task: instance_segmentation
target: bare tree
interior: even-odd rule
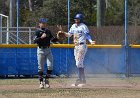
[[[15,12],[15,0],[11,0],[8,2],[10,3],[9,6],[10,11],[9,9],[9,14],[10,18],[9,16],[10,20],[10,27],[14,26],[14,22]]]
[[[97,27],[100,27],[104,25],[105,13],[105,8],[106,4],[105,0],[97,0]]]
[[[29,10],[32,11],[33,11],[32,8],[32,4],[31,0],[28,0],[29,4]]]

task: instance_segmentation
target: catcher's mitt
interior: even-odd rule
[[[65,39],[66,37],[65,33],[62,31],[58,31],[57,36],[58,39]]]

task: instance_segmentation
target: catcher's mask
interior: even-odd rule
[[[75,14],[77,15],[73,18],[75,19],[79,19],[81,23],[82,21],[83,23],[83,15],[81,14]]]
[[[47,23],[48,19],[44,18],[41,18],[39,21],[39,23]]]

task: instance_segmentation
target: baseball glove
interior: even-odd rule
[[[65,39],[66,37],[65,33],[62,31],[58,31],[57,36],[58,39]]]

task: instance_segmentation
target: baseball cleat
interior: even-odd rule
[[[45,84],[46,89],[47,88],[50,88],[50,85],[49,84]]]
[[[48,88],[50,87],[49,82],[50,81],[46,79],[45,82],[45,87]]]
[[[86,80],[83,80],[77,79],[75,83],[75,84],[70,85],[73,87],[78,86],[76,87],[81,87],[85,86],[86,82]]]
[[[72,88],[73,87],[77,86],[75,84],[71,84]]]
[[[73,83],[71,86],[75,87],[76,86],[77,86],[83,82],[79,79],[77,79],[74,85]]]
[[[85,86],[85,84],[79,84],[76,86],[81,87]]]
[[[39,88],[42,89],[44,89],[44,85],[43,82],[40,82]]]
[[[81,83],[83,82],[79,79],[77,79],[75,83],[76,87],[77,86]]]
[[[81,83],[77,85],[75,84],[71,84],[72,87],[82,87],[86,85],[82,83]]]

